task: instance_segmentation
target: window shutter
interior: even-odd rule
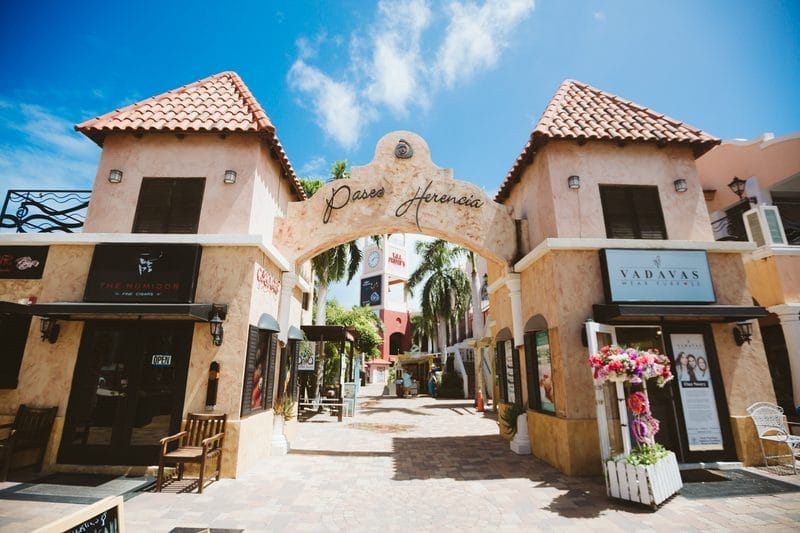
[[[636,187],[630,189],[631,201],[629,204],[635,214],[639,230],[637,238],[646,239],[666,239],[666,233],[662,210],[657,187]]]
[[[275,374],[276,366],[277,333],[269,334],[268,344],[269,342],[269,352],[266,371],[265,404],[264,402],[265,408],[272,408],[274,397]]]
[[[600,191],[602,208],[608,238],[633,239],[667,239],[666,230],[657,187],[649,186],[609,186],[600,185]]]
[[[244,416],[251,413],[251,400],[253,389],[256,384],[253,381],[254,370],[257,363],[259,340],[259,331],[256,327],[251,325],[249,329],[246,357],[245,371],[243,383],[241,413]]]
[[[602,207],[606,229],[607,237],[612,238],[631,239],[636,238],[636,234],[634,230],[633,213],[629,208],[629,201],[625,189],[621,187],[600,186],[601,200]]]
[[[205,184],[205,178],[143,178],[140,190],[133,230],[134,233],[178,233],[189,234],[197,232]]]

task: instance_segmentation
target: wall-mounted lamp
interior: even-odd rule
[[[580,177],[576,175],[573,175],[568,177],[568,188],[571,189],[575,190],[580,188]]]
[[[746,180],[741,179],[735,176],[732,181],[728,183],[728,187],[738,196],[740,200],[742,199],[745,191],[746,184]],[[748,196],[747,200],[751,203],[755,203],[758,201],[754,198]]]
[[[109,173],[108,180],[111,183],[119,183],[121,182],[123,177],[123,173],[121,170],[117,169],[111,169]]]
[[[224,330],[222,325],[227,313],[227,305],[221,305],[213,304],[209,320],[210,332],[214,346],[219,346],[223,343]]]
[[[686,180],[683,178],[679,178],[674,181],[674,185],[676,192],[681,193],[685,192],[688,190],[688,186]]]
[[[48,340],[52,344],[56,343],[60,331],[60,327],[56,320],[50,317],[41,317],[40,324],[41,340]]]
[[[224,183],[229,184],[234,184],[236,181],[237,177],[237,173],[233,170],[226,170],[224,174]]]
[[[750,344],[752,336],[752,322],[738,322],[734,327],[733,331],[734,339],[737,345],[742,346],[746,342]]]

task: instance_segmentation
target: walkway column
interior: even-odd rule
[[[522,314],[521,287],[520,274],[516,273],[509,273],[506,277],[506,285],[509,291],[512,315],[512,321],[514,344],[517,347],[524,345],[523,322]]]
[[[293,296],[293,292],[299,278],[294,272],[287,271],[282,273],[281,282],[281,287],[278,314],[278,322],[281,329],[278,335],[279,340],[286,344],[288,332],[290,315]]]
[[[800,304],[785,304],[768,307],[768,311],[778,315],[785,340],[788,356],[791,374],[794,406],[800,406]]]

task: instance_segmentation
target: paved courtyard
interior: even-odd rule
[[[239,478],[210,483],[203,494],[136,492],[123,504],[128,531],[168,532],[180,528],[211,528],[253,531],[542,531],[554,530],[641,531],[745,530],[796,531],[800,525],[800,480],[795,476],[762,469],[738,471],[731,482],[691,483],[657,511],[608,499],[600,478],[570,478],[530,456],[516,456],[498,435],[495,419],[476,412],[469,401],[380,397],[380,389],[366,387],[363,392],[359,414],[338,424],[335,417],[320,414],[296,428],[289,455],[269,458]],[[21,531],[22,522],[13,522],[11,516],[39,510],[39,516],[67,512],[78,505],[2,500],[7,484],[0,484],[0,531]]]

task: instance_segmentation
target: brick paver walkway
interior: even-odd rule
[[[127,531],[168,532],[177,527],[205,527],[267,531],[519,531],[745,530],[796,531],[800,526],[800,492],[755,494],[726,498],[677,495],[654,513],[647,508],[607,499],[601,478],[569,478],[531,456],[518,456],[510,452],[508,444],[497,435],[496,421],[473,411],[471,401],[384,398],[366,396],[357,416],[340,423],[327,416],[297,426],[290,455],[268,458],[240,478],[211,483],[203,494],[141,493],[125,502]],[[779,479],[799,485],[797,476],[783,475]],[[366,388],[367,395],[378,390]]]

